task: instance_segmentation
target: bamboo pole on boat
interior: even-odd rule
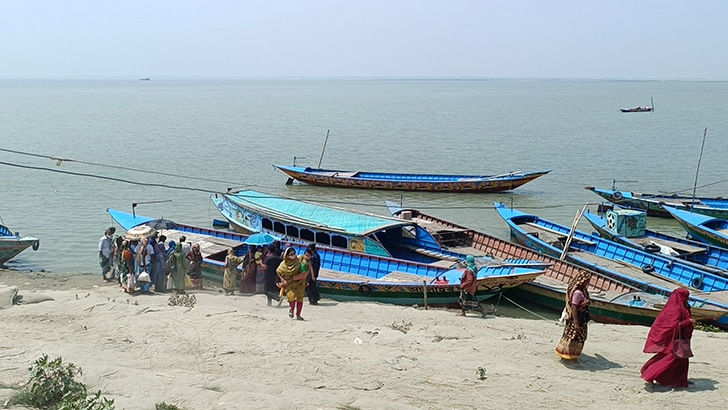
[[[319,170],[321,167],[321,166],[324,154],[328,139],[330,130],[327,130],[327,132],[324,145],[323,146],[322,152],[318,166]]]
[[[704,134],[702,142],[701,147],[698,163],[696,169],[696,173],[693,191],[692,197],[692,201],[690,211],[692,214],[695,203],[696,193],[697,184],[698,180],[699,169],[702,158],[704,146],[705,141],[707,133],[707,126],[704,131]]]
[[[566,241],[561,255],[559,260],[564,260],[566,256],[576,230],[576,227],[581,217],[590,203],[586,203],[583,209],[577,211],[575,218],[572,224],[571,229]]]
[[[423,285],[424,303],[424,307],[427,311],[428,310],[428,306],[427,289],[427,281],[425,280],[423,280]]]

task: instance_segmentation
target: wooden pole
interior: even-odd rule
[[[567,254],[574,235],[576,230],[576,227],[581,217],[586,210],[588,203],[586,203],[582,210],[578,210],[575,218],[572,224],[571,229],[566,241],[561,255],[559,260],[564,260]]]
[[[427,281],[425,280],[423,280],[423,286],[424,302],[424,306],[426,310],[428,310],[428,306],[427,289]]]
[[[327,130],[327,132],[325,142],[323,146],[322,152],[318,166],[319,169],[321,166],[325,150],[329,135],[330,130]]]
[[[690,210],[692,214],[694,206],[695,205],[696,191],[697,186],[699,169],[703,153],[704,145],[707,133],[707,126],[704,131],[704,134],[701,147],[698,163],[696,169],[696,173],[693,192],[692,199],[691,209]]]

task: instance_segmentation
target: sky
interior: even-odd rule
[[[640,1],[488,0],[258,0],[175,0],[115,1],[93,0],[5,0],[0,3],[0,78],[132,77],[179,78],[336,78],[340,77],[449,78],[567,78],[728,80],[728,1],[714,0],[689,1],[665,0]]]

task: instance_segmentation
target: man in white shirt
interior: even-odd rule
[[[109,227],[105,232],[104,236],[100,238],[98,247],[99,253],[100,266],[102,270],[102,276],[104,280],[109,280],[107,275],[111,270],[111,260],[112,238],[115,231],[115,227]]]

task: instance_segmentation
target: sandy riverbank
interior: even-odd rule
[[[103,284],[99,276],[0,271],[0,284],[19,286],[21,295],[48,295],[55,300],[0,309],[0,386],[12,385],[26,381],[30,364],[44,353],[74,363],[85,370],[81,380],[93,391],[101,389],[105,396],[116,399],[117,409],[153,409],[155,403],[163,401],[194,409],[349,409],[590,408],[594,409],[722,408],[728,395],[723,384],[728,378],[728,334],[696,332],[692,342],[696,356],[691,360],[690,379],[694,383],[687,391],[648,386],[639,378],[639,369],[649,356],[641,352],[649,328],[592,324],[584,353],[578,364],[562,363],[553,351],[562,329],[553,322],[527,319],[460,317],[453,311],[417,309],[376,304],[324,302],[319,306],[304,305],[304,323],[287,318],[287,309],[267,307],[264,295],[225,297],[215,289],[194,292],[198,304],[192,309],[167,305],[169,294],[128,296],[113,284]],[[0,404],[13,392],[0,388]],[[393,323],[410,327],[406,333],[393,328]],[[480,369],[485,369],[485,379],[478,378]]]

